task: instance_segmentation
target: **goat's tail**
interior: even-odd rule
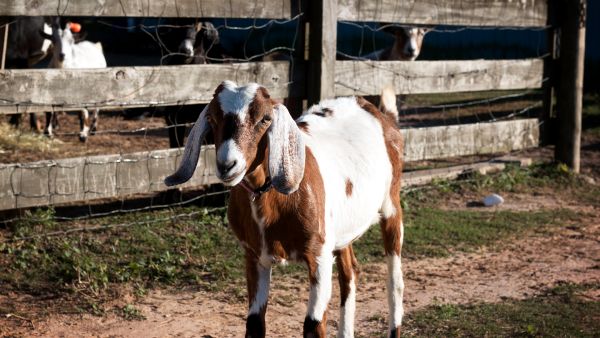
[[[398,122],[398,116],[399,114],[396,102],[395,87],[392,85],[388,85],[383,88],[380,101],[380,105],[379,109],[385,114],[391,117],[394,121]]]

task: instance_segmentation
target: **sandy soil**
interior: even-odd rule
[[[408,313],[428,305],[439,303],[497,302],[507,299],[521,299],[540,293],[545,289],[564,282],[581,283],[600,282],[599,266],[600,262],[600,210],[589,208],[584,211],[588,216],[583,227],[566,226],[548,233],[538,234],[506,244],[501,251],[482,250],[472,253],[460,253],[447,258],[432,258],[404,261],[404,274],[406,283],[405,309]],[[244,331],[246,306],[245,301],[227,294],[163,289],[153,291],[137,301],[128,294],[110,305],[120,307],[132,302],[147,319],[138,321],[127,321],[111,312],[103,317],[90,315],[50,314],[31,321],[16,317],[0,319],[0,333],[38,337],[241,337]],[[275,269],[268,313],[268,337],[295,337],[300,335],[308,293],[307,282],[280,277]],[[387,314],[385,283],[386,268],[384,264],[363,265],[357,295],[356,336],[373,336],[385,331]],[[337,330],[339,291],[334,282],[334,293],[329,310],[329,336],[334,335]],[[0,296],[0,302],[19,302],[19,308],[32,307],[31,298]],[[600,300],[598,293],[591,297]]]

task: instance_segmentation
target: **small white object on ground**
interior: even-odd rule
[[[494,206],[502,204],[504,201],[504,200],[500,195],[494,194],[490,194],[483,199],[483,204],[486,206],[491,207],[489,206]]]

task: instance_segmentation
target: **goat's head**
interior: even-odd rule
[[[394,35],[395,39],[394,46],[394,51],[395,57],[394,59],[410,61],[414,61],[419,56],[425,34],[431,30],[431,28],[415,27],[394,27],[385,30]]]
[[[72,48],[76,41],[72,31],[78,32],[81,26],[77,24],[67,23],[64,30],[60,28],[58,18],[52,23],[52,30],[51,35],[44,31],[40,32],[44,38],[48,39],[52,42],[53,48],[53,56],[51,62],[51,67],[56,68],[62,68],[64,63],[69,62],[72,57]]]
[[[225,81],[216,90],[212,100],[201,113],[187,140],[182,161],[176,173],[166,178],[165,182],[168,186],[184,183],[192,177],[196,167],[204,135],[211,128],[215,138],[217,176],[225,185],[234,186],[241,182],[245,175],[251,173],[268,159],[268,171],[275,189],[287,195],[297,190],[304,174],[305,152],[304,141],[296,124],[285,107],[271,99],[266,89],[254,83],[239,87],[231,81]]]
[[[180,44],[178,48],[178,52],[186,57],[185,63],[194,63],[196,64],[207,63],[206,56],[208,50],[214,45],[219,44],[219,33],[212,23],[208,22],[199,22],[187,29],[185,37]],[[202,60],[193,60],[194,57],[202,58]]]

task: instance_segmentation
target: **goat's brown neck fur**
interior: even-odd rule
[[[289,259],[292,254],[308,263],[310,269],[312,264],[310,257],[318,254],[324,239],[324,188],[316,160],[308,148],[306,148],[306,155],[305,174],[298,190],[292,194],[286,195],[279,193],[274,188],[263,194],[253,202],[250,201],[250,196],[243,188],[236,186],[232,190],[228,216],[233,231],[240,240],[246,243],[247,253],[258,258],[264,245],[268,254],[277,259]],[[268,177],[268,148],[259,147],[257,157],[249,169],[250,173],[245,178],[250,185],[255,188],[262,186]],[[254,216],[262,220],[262,224],[257,223]],[[256,215],[252,215],[252,208],[254,208]]]

